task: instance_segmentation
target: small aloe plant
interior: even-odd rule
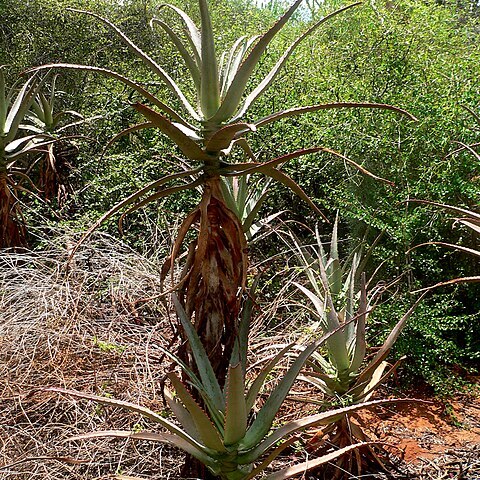
[[[41,190],[43,198],[50,201],[56,197],[58,206],[62,206],[66,199],[68,191],[72,188],[68,185],[67,177],[71,169],[71,165],[68,160],[71,156],[74,148],[65,135],[70,130],[76,126],[83,124],[86,120],[81,114],[72,110],[66,110],[56,111],[56,106],[59,96],[56,86],[57,74],[52,79],[49,94],[42,89],[38,92],[33,100],[29,111],[26,116],[29,123],[28,128],[39,135],[47,135],[58,141],[49,144],[39,159],[37,187]]]
[[[364,254],[361,247],[356,249],[346,262],[340,262],[338,243],[338,216],[332,231],[329,251],[327,252],[316,231],[316,252],[301,245],[292,234],[290,240],[295,255],[308,281],[308,287],[294,282],[296,286],[311,302],[313,309],[308,309],[315,319],[319,330],[324,333],[333,333],[326,341],[323,351],[317,350],[311,356],[308,362],[310,370],[299,377],[322,392],[331,402],[346,405],[355,405],[369,400],[378,388],[396,368],[399,362],[390,368],[386,358],[408,320],[423,297],[423,294],[402,317],[392,330],[383,344],[371,358],[367,360],[366,324],[369,314],[373,309],[376,297],[381,293],[382,289],[375,289],[368,297],[364,267],[372,249]],[[360,441],[367,441],[368,437],[358,425],[349,421],[349,414],[346,414],[322,430],[320,448],[332,443],[340,447]],[[340,462],[343,468],[352,468],[352,459],[356,458],[357,474],[361,472],[362,464],[372,460],[383,467],[383,463],[373,449],[369,447],[368,454],[364,454],[359,462],[360,455],[345,456]]]
[[[222,389],[200,339],[178,299],[174,295],[174,303],[190,344],[196,367],[197,374],[180,359],[166,350],[164,352],[180,365],[193,389],[198,392],[205,406],[203,409],[174,372],[167,375],[176,394],[165,388],[165,398],[179,425],[174,424],[161,415],[141,406],[113,399],[53,387],[48,390],[94,401],[106,405],[124,408],[141,415],[163,427],[167,433],[120,431],[99,431],[76,436],[69,440],[79,440],[103,437],[112,437],[168,443],[181,449],[200,461],[215,475],[224,480],[249,480],[262,473],[284,449],[297,440],[296,434],[310,427],[329,424],[349,413],[365,407],[381,405],[388,401],[374,401],[345,407],[300,418],[272,430],[272,426],[280,408],[299,372],[309,356],[331,333],[319,339],[304,349],[293,362],[253,417],[252,410],[260,394],[265,398],[263,390],[265,380],[281,360],[285,358],[293,345],[286,346],[272,358],[267,359],[257,377],[248,382],[246,377],[248,333],[251,311],[253,303],[251,299],[246,300],[240,323],[240,331],[237,337],[229,366],[225,387]],[[367,443],[361,442],[262,477],[271,480],[284,480],[331,461]]]
[[[127,213],[165,196],[203,186],[203,195],[198,207],[187,216],[180,228],[164,273],[172,270],[188,231],[195,223],[199,225],[197,238],[192,245],[178,285],[179,299],[188,316],[195,325],[219,379],[223,383],[233,347],[240,305],[240,291],[245,287],[247,264],[247,243],[242,222],[227,204],[222,177],[239,177],[259,173],[287,186],[321,215],[320,211],[301,188],[279,168],[284,163],[305,155],[326,152],[353,165],[365,174],[378,178],[350,159],[324,146],[319,146],[296,151],[263,162],[253,155],[246,136],[280,119],[328,109],[353,107],[391,110],[415,119],[405,111],[388,105],[372,103],[330,103],[283,110],[249,122],[245,120],[253,103],[268,89],[298,45],[328,20],[360,3],[353,3],[316,21],[288,47],[269,72],[253,89],[249,90],[252,74],[270,43],[299,7],[303,0],[295,0],[282,17],[265,34],[251,38],[241,37],[224,54],[218,55],[207,0],[198,0],[201,22],[200,29],[186,13],[174,5],[164,4],[159,7],[160,12],[178,20],[183,34],[163,15],[152,20],[151,26],[162,30],[171,41],[184,61],[192,79],[193,91],[186,95],[172,78],[153,58],[138,47],[114,24],[96,14],[78,10],[73,11],[92,16],[112,30],[118,37],[166,87],[181,107],[180,111],[175,110],[141,84],[119,73],[101,67],[57,63],[36,68],[67,68],[91,71],[116,79],[136,91],[148,104],[137,102],[133,106],[146,120],[125,130],[131,132],[149,128],[157,128],[172,140],[187,160],[195,164],[193,169],[171,174],[149,184],[113,207],[89,229],[83,239],[92,233],[102,222],[123,209],[127,209]],[[229,163],[229,154],[234,149],[243,150],[250,158],[249,162]],[[194,180],[178,184],[192,176]],[[196,105],[188,101],[195,96]]]
[[[16,162],[27,157],[53,141],[48,135],[34,131],[31,126],[25,123],[28,111],[43,82],[39,81],[36,76],[29,78],[17,92],[18,83],[7,89],[3,67],[0,67],[0,248],[23,246],[26,244],[26,231],[22,219],[21,211],[18,201],[19,192],[27,190],[15,179],[20,178],[32,183],[30,179],[23,173],[15,168]]]

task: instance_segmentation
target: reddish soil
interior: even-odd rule
[[[437,401],[430,403],[418,403],[393,405],[376,412],[363,412],[359,415],[366,430],[378,438],[394,446],[392,452],[401,457],[409,464],[415,464],[424,460],[432,460],[461,447],[472,447],[480,445],[480,397],[471,395],[444,403]]]

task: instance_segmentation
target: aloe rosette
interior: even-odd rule
[[[331,334],[327,334],[304,349],[291,364],[269,395],[264,390],[264,383],[280,361],[287,356],[293,345],[288,345],[272,357],[267,358],[257,376],[247,382],[246,375],[248,340],[248,330],[252,305],[251,299],[246,300],[240,323],[240,329],[230,361],[225,387],[221,387],[201,341],[178,299],[174,296],[175,305],[191,346],[198,374],[180,359],[166,350],[166,354],[179,364],[188,377],[190,385],[200,394],[204,407],[200,405],[175,372],[167,375],[175,393],[166,388],[164,392],[167,403],[176,420],[175,424],[157,412],[128,402],[59,388],[51,388],[47,390],[132,411],[163,427],[164,432],[140,431],[99,431],[71,437],[70,441],[110,437],[168,443],[183,450],[200,461],[215,475],[224,480],[250,480],[263,472],[286,447],[298,440],[298,434],[309,427],[330,424],[342,417],[361,408],[377,406],[390,402],[382,400],[367,402],[299,418],[272,430],[273,423],[284,400],[307,359]],[[312,468],[318,467],[360,447],[369,446],[364,441],[272,473],[262,478],[277,480],[290,478]],[[263,404],[260,408],[258,400],[261,395]],[[252,415],[254,405],[257,409],[256,414]]]
[[[315,247],[309,248],[301,245],[293,234],[284,238],[291,248],[301,267],[300,274],[308,279],[303,284],[294,281],[295,286],[308,298],[313,308],[308,308],[310,314],[315,320],[316,329],[324,333],[332,333],[325,341],[325,348],[313,352],[308,361],[309,370],[298,377],[322,392],[326,399],[334,404],[353,405],[369,401],[377,389],[392,373],[398,367],[399,361],[392,366],[385,360],[407,322],[424,296],[419,297],[393,328],[382,345],[378,348],[373,356],[367,356],[366,327],[368,317],[375,305],[376,298],[384,291],[385,287],[374,288],[367,297],[367,285],[364,268],[372,250],[379,237],[365,254],[361,246],[355,249],[345,262],[340,260],[338,244],[338,216],[330,239],[330,247],[328,251],[321,240],[317,229]],[[359,425],[349,420],[350,413],[346,413],[321,431],[320,436],[323,440],[319,446],[328,448],[332,443],[341,448],[356,442],[370,440]],[[362,458],[357,454],[344,457],[340,466],[351,470],[354,462],[360,476],[362,464],[372,460],[382,467],[383,463],[373,449],[369,448]]]

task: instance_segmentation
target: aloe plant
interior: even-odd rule
[[[42,89],[38,91],[32,102],[30,109],[26,116],[29,130],[40,135],[47,135],[57,140],[47,145],[44,152],[40,155],[37,168],[38,172],[38,178],[36,184],[42,195],[48,201],[57,198],[57,205],[61,207],[65,201],[70,188],[67,178],[72,167],[71,162],[72,153],[75,149],[71,142],[71,137],[65,134],[76,126],[83,124],[87,120],[79,113],[72,110],[64,110],[56,111],[56,106],[59,97],[59,93],[56,88],[56,74],[51,81],[50,89],[48,93]]]
[[[224,381],[234,341],[240,305],[239,293],[245,286],[247,263],[247,244],[241,219],[227,206],[221,177],[239,177],[256,173],[260,173],[284,184],[312,207],[317,213],[322,214],[302,189],[278,167],[286,162],[305,155],[326,152],[353,165],[365,174],[378,178],[353,161],[339,153],[322,146],[299,150],[261,163],[255,155],[249,162],[229,163],[228,156],[233,149],[244,150],[251,158],[251,150],[246,139],[249,134],[279,119],[327,109],[354,107],[391,110],[415,119],[411,115],[400,109],[388,105],[372,103],[331,103],[279,111],[251,122],[244,121],[251,106],[273,82],[281,69],[300,43],[329,19],[359,4],[348,5],[317,21],[291,44],[264,78],[252,90],[248,90],[249,82],[256,66],[272,40],[298,8],[303,0],[296,0],[279,20],[263,35],[251,38],[241,37],[222,55],[217,54],[207,0],[198,0],[201,24],[199,29],[187,14],[174,5],[164,4],[159,7],[160,13],[166,15],[151,20],[151,26],[160,29],[171,40],[188,68],[195,91],[185,94],[173,79],[153,58],[138,47],[117,27],[108,20],[94,13],[77,10],[72,11],[92,16],[112,30],[117,36],[167,88],[182,108],[177,112],[143,86],[126,76],[101,67],[57,63],[36,68],[66,68],[92,71],[118,80],[139,93],[151,106],[137,102],[132,106],[146,118],[143,123],[131,127],[126,131],[136,131],[146,128],[157,128],[174,142],[183,155],[196,166],[192,170],[172,174],[155,181],[134,193],[107,212],[86,232],[84,239],[104,221],[126,207],[128,213],[162,197],[201,186],[203,190],[202,198],[197,208],[188,215],[181,226],[164,272],[172,271],[187,233],[194,223],[199,225],[197,238],[191,246],[182,278],[177,282],[179,299],[190,319],[194,323],[220,381]],[[184,34],[180,35],[172,24],[166,21],[167,13],[172,18],[176,17]],[[196,97],[196,108],[187,98]],[[193,175],[196,180],[179,183]]]
[[[21,192],[26,190],[16,179],[26,180],[31,183],[30,179],[23,173],[15,168],[17,162],[53,142],[47,135],[38,133],[29,125],[24,123],[29,109],[43,82],[34,76],[25,81],[18,91],[19,83],[14,84],[11,88],[7,89],[3,67],[0,67],[0,248],[24,246],[27,242],[25,237],[26,231],[23,222],[18,197]]]
[[[362,408],[384,404],[390,401],[374,401],[336,409],[297,419],[272,430],[272,425],[282,404],[299,372],[309,356],[332,332],[315,341],[300,353],[265,400],[264,383],[272,371],[291,349],[293,345],[288,345],[271,358],[267,359],[257,376],[248,383],[246,379],[249,323],[253,302],[251,298],[246,300],[240,323],[240,328],[231,357],[225,388],[221,387],[202,343],[179,300],[174,296],[175,305],[191,347],[198,373],[194,371],[179,358],[167,350],[163,351],[179,364],[188,377],[189,382],[200,395],[206,409],[201,407],[176,374],[172,372],[168,376],[175,393],[165,388],[165,398],[179,425],[173,423],[154,411],[127,402],[59,388],[51,388],[47,390],[94,401],[105,405],[123,408],[141,415],[163,427],[166,433],[121,431],[100,431],[79,435],[69,440],[81,440],[102,437],[128,438],[134,440],[146,440],[170,444],[183,450],[201,462],[215,475],[224,480],[249,480],[262,473],[284,449],[299,438],[294,435],[313,426],[326,425],[347,414]],[[365,441],[341,449],[262,477],[271,480],[282,480],[332,461],[360,446],[366,447]],[[257,400],[261,393],[263,405],[259,408]],[[258,410],[253,417],[252,410],[256,404]]]
[[[331,402],[346,405],[353,405],[370,400],[374,393],[396,368],[399,362],[390,368],[386,358],[408,320],[423,297],[419,297],[410,309],[405,313],[392,330],[383,344],[371,358],[367,356],[366,326],[369,315],[373,309],[377,296],[383,292],[384,288],[374,288],[368,296],[366,277],[363,271],[371,251],[371,247],[365,254],[361,246],[355,249],[345,262],[340,261],[338,242],[338,216],[333,227],[328,253],[321,240],[317,229],[315,248],[307,248],[301,245],[292,233],[286,241],[292,248],[301,268],[301,275],[307,277],[306,285],[294,282],[296,286],[310,301],[313,307],[308,309],[320,331],[333,334],[325,341],[326,349],[314,351],[308,362],[310,370],[299,377],[316,388]],[[341,448],[356,442],[370,440],[359,425],[349,420],[349,413],[345,415],[322,430],[320,436],[324,440],[319,444],[320,452],[323,447],[333,444]],[[373,449],[369,448],[361,457],[357,454],[344,457],[340,462],[340,467],[351,469],[354,462],[359,476],[362,470],[362,464],[372,460],[384,468],[383,463]]]

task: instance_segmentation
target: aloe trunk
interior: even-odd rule
[[[247,263],[246,256],[246,242],[241,223],[234,213],[226,206],[221,189],[220,177],[215,176],[206,180],[202,199],[199,205],[185,221],[184,225],[187,229],[193,222],[198,222],[199,226],[198,236],[191,245],[183,277],[179,280],[182,286],[179,292],[179,298],[187,314],[193,321],[199,336],[208,354],[214,370],[222,386],[238,329],[238,322],[240,306],[240,292],[244,283]]]
[[[20,247],[26,245],[25,228],[23,224],[18,221],[18,214],[17,199],[13,196],[8,184],[7,171],[0,164],[0,248]]]

